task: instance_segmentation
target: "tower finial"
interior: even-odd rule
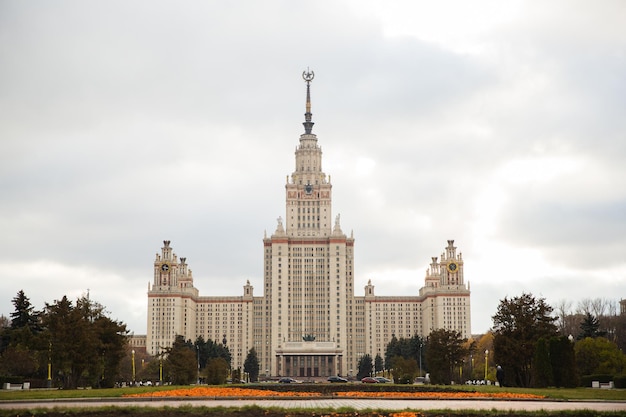
[[[305,81],[307,85],[306,107],[305,120],[303,124],[305,128],[305,134],[311,134],[312,128],[314,124],[312,121],[311,105],[310,94],[310,84],[314,77],[314,72],[308,69],[303,72],[302,76]]]

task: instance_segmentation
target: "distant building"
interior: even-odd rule
[[[440,258],[434,257],[426,273],[424,286],[415,295],[376,296],[371,281],[364,288],[364,295],[356,297],[354,286],[354,237],[345,235],[341,228],[339,216],[332,218],[332,186],[329,177],[322,170],[322,152],[312,128],[310,89],[313,73],[307,71],[303,76],[307,85],[304,130],[295,153],[295,169],[286,182],[286,217],[277,219],[277,226],[273,234],[263,238],[263,295],[254,297],[251,282],[246,282],[241,296],[200,296],[185,258],[178,258],[167,240],[154,260],[153,282],[148,291],[148,308],[146,348],[153,355],[172,345],[177,334],[194,341],[198,336],[227,344],[232,354],[234,368],[242,367],[248,351],[255,347],[261,364],[261,375],[310,378],[337,375],[350,376],[356,374],[358,359],[365,354],[384,356],[386,346],[392,337],[427,336],[432,330],[441,328],[459,331],[466,338],[471,337],[470,318],[470,290],[464,279],[464,260],[450,239]]]

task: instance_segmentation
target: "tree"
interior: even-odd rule
[[[532,362],[537,341],[540,337],[549,338],[557,335],[557,329],[554,323],[555,318],[550,315],[552,309],[543,298],[536,298],[530,294],[525,293],[518,297],[501,300],[496,313],[492,318],[494,325],[493,329],[494,337],[494,361],[505,369],[506,385],[515,386],[529,387],[531,383],[532,371]]]
[[[356,379],[360,380],[365,377],[371,375],[373,370],[373,363],[371,355],[365,354],[359,358],[358,365],[358,369]]]
[[[618,348],[616,344],[603,337],[591,338],[589,337],[575,343],[575,351],[576,365],[580,375],[607,374],[615,375],[620,374],[626,370],[626,356]]]
[[[426,359],[428,363],[428,368],[430,375],[431,382],[437,384],[450,384],[454,379],[454,369],[462,364],[463,358],[469,354],[469,350],[464,346],[465,340],[458,331],[443,329],[438,329],[431,332],[427,339]]]
[[[224,359],[228,365],[229,370],[231,365],[231,353],[226,345],[217,343],[210,339],[205,342],[203,337],[199,335],[194,344],[199,357],[200,369],[204,369],[207,365],[208,361],[211,359],[220,357]]]
[[[251,382],[257,382],[259,376],[260,364],[257,355],[256,350],[253,346],[249,351],[247,356],[244,362],[244,370],[249,376]]]
[[[35,311],[29,299],[21,289],[12,300],[15,310],[10,316],[11,317],[10,326],[2,332],[2,341],[0,345],[0,353],[10,346],[19,347],[19,350],[28,350],[33,357],[37,356],[34,351],[42,349],[42,342],[39,336],[41,332],[40,317],[40,313]]]
[[[574,349],[574,344],[570,341],[568,337],[562,336],[551,338],[549,342],[550,354],[550,359],[552,371],[552,379],[555,386],[560,387],[573,388],[578,386],[579,377],[577,373]]]
[[[552,385],[553,377],[553,370],[551,364],[549,342],[544,338],[542,337],[537,340],[534,356],[533,365],[533,386],[539,388],[544,388]]]
[[[394,365],[392,373],[394,378],[394,382],[400,384],[412,384],[418,373],[418,365],[416,359],[407,359],[401,356],[397,356],[391,359]]]
[[[580,340],[584,339],[588,337],[593,338],[607,335],[605,331],[600,331],[600,326],[598,318],[593,316],[591,313],[587,312],[584,317],[580,325],[580,332],[577,339]]]
[[[376,373],[380,372],[384,370],[384,361],[380,354],[378,354],[375,356],[374,363],[374,369]]]
[[[396,339],[395,334],[387,345],[385,353],[385,360],[384,362],[386,369],[392,369],[395,365],[393,361],[395,357],[402,357],[406,359],[416,359],[418,362],[420,354],[424,355],[424,349],[420,348],[424,345],[423,339],[416,335],[410,338],[404,338]],[[422,355],[422,363],[424,359]]]
[[[172,346],[167,353],[167,358],[165,362],[168,376],[171,382],[176,385],[187,385],[196,380],[198,372],[198,363],[191,343],[186,341],[182,335],[177,335]]]
[[[229,365],[224,358],[220,357],[216,357],[208,360],[205,370],[207,384],[220,385],[225,383],[228,376],[229,369]]]
[[[44,337],[47,341],[52,368],[62,386],[66,388],[74,388],[81,384],[93,386],[109,386],[116,378],[122,356],[127,343],[127,332],[125,324],[110,320],[105,314],[104,307],[97,303],[92,302],[88,297],[82,297],[77,300],[76,306],[64,296],[61,300],[56,301],[52,304],[47,304],[42,315],[42,323],[45,329]]]
[[[25,294],[23,290],[20,290],[12,300],[15,308],[14,312],[10,314],[11,320],[11,328],[14,329],[23,328],[27,327],[33,330],[39,328],[38,317],[39,313],[35,311],[29,299]]]

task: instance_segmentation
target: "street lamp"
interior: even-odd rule
[[[134,386],[135,384],[135,370],[136,372],[135,365],[135,352],[134,348],[131,352],[132,356],[132,380]]]
[[[421,378],[422,374],[422,351],[423,343],[420,343],[419,348],[419,375]]]
[[[197,380],[198,386],[200,383],[200,367],[199,350],[199,345],[196,345],[197,353]]]
[[[50,340],[49,345],[48,353],[47,374],[47,387],[50,388],[52,387],[51,368],[51,355],[52,343]]]
[[[161,386],[163,383],[163,352],[160,352],[159,359],[159,385]]]
[[[485,383],[487,382],[488,364],[488,358],[489,350],[485,350],[485,373],[484,380],[485,378]]]

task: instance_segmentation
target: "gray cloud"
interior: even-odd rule
[[[0,314],[11,313],[10,298],[22,288],[39,307],[63,295],[79,295],[86,290],[138,333],[145,331],[145,293],[151,279],[153,257],[167,238],[180,256],[186,256],[202,294],[240,294],[246,278],[262,293],[262,235],[274,231],[277,216],[284,215],[284,182],[294,167],[294,148],[302,131],[305,86],[299,75],[309,65],[317,74],[312,86],[314,130],[324,151],[324,170],[333,177],[334,214],[341,213],[343,231],[356,233],[356,293],[371,278],[380,294],[417,292],[431,256],[439,256],[448,238],[465,254],[466,276],[473,283],[473,331],[486,331],[499,298],[524,291],[549,294],[555,301],[564,297],[618,297],[625,292],[624,31],[619,19],[624,7],[620,2],[560,4],[539,11],[524,4],[513,19],[477,35],[467,28],[470,52],[423,36],[388,36],[383,19],[373,13],[356,13],[350,3],[308,2],[306,7],[290,1],[218,3],[168,2],[4,2],[0,10]],[[410,3],[396,7],[409,16],[425,12]],[[591,276],[605,284],[578,291]],[[559,297],[552,295],[570,282],[572,291]],[[503,276],[499,265],[520,265]],[[525,282],[512,273],[529,271]]]

